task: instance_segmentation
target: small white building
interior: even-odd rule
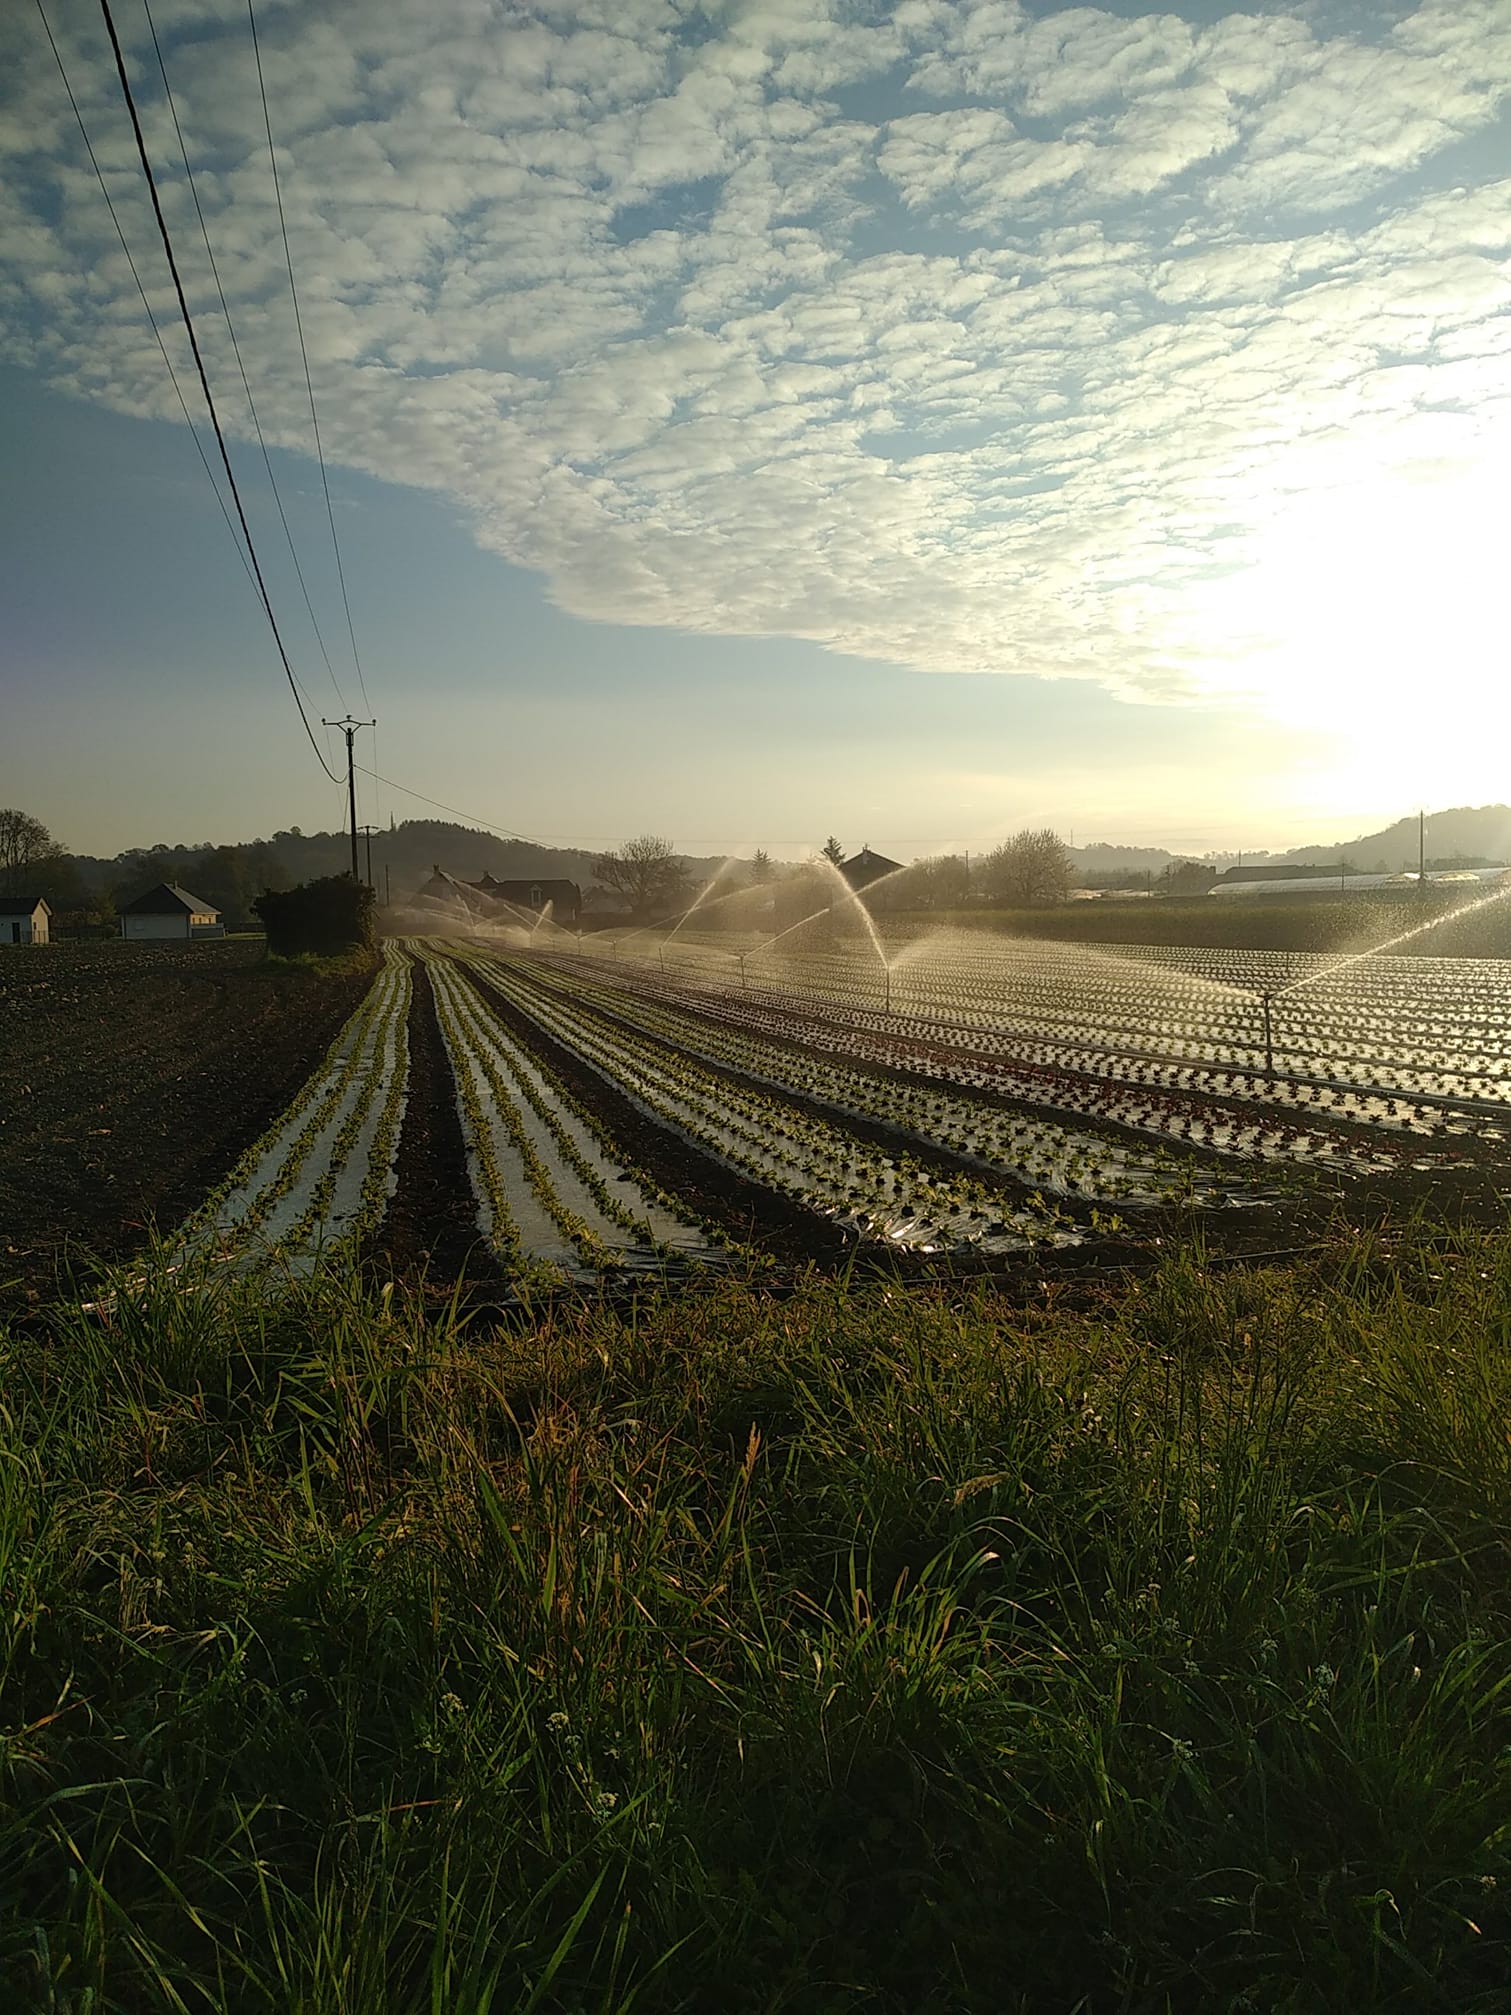
[[[37,896],[0,896],[0,944],[48,944],[50,907],[44,898]]]
[[[224,935],[219,909],[177,885],[163,882],[150,889],[119,909],[123,939],[134,942],[218,938]]]

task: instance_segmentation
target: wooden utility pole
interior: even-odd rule
[[[372,836],[382,829],[372,824],[364,824],[360,829],[366,840],[366,857],[367,883],[370,888],[376,889],[373,873],[372,852]]]
[[[351,873],[354,883],[361,884],[358,861],[356,803],[355,793],[353,744],[355,732],[362,727],[376,727],[376,720],[358,720],[349,715],[340,720],[332,720],[322,717],[322,725],[340,728],[345,735],[347,755]]]

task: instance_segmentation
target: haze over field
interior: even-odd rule
[[[237,0],[166,0],[153,9],[196,189],[333,670],[323,664],[271,501],[140,0],[121,0],[119,29],[210,373],[310,714],[378,714],[377,770],[460,811],[552,842],[610,843],[654,820],[687,852],[800,851],[835,829],[909,858],[1034,824],[1191,850],[1346,839],[1415,806],[1499,799],[1508,711],[1493,550],[1509,460],[1511,7],[1502,0],[1057,8],[992,0],[515,9],[327,0],[257,13],[289,240],[364,678],[353,667],[331,553],[245,7]],[[27,803],[74,846],[107,854],[150,831],[261,831],[339,821],[192,445],[35,9],[11,7],[0,25],[0,510],[9,745],[27,747]],[[194,378],[97,7],[46,0],[57,47],[192,411]],[[365,782],[363,815],[419,814],[416,800]]]

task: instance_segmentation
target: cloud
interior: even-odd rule
[[[333,1],[259,15],[289,233],[328,457],[455,501],[487,547],[543,575],[560,606],[595,620],[668,625],[703,634],[787,634],[921,669],[1093,679],[1129,697],[1161,701],[1245,689],[1288,647],[1319,592],[1309,575],[1291,626],[1228,583],[1277,577],[1276,529],[1302,508],[1335,525],[1351,499],[1473,489],[1506,420],[1511,184],[1466,173],[1461,144],[1489,134],[1511,91],[1511,21],[1497,0],[1431,0],[1383,23],[1366,7],[1183,18],[921,0],[873,13],[840,0],[754,0],[698,19],[658,0],[498,11],[471,0]],[[0,350],[81,396],[163,419],[179,412],[43,40],[17,10],[0,53]],[[179,0],[156,10],[201,198],[268,438],[306,450],[308,417],[251,52],[236,5]],[[91,8],[56,0],[60,39],[105,175],[177,363],[187,365],[130,140]],[[149,45],[128,50],[197,318],[229,423],[249,424]]]

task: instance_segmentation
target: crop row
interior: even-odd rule
[[[1005,1195],[998,1184],[930,1168],[902,1145],[889,1149],[765,1086],[740,1079],[689,1053],[682,1043],[601,1016],[579,1000],[542,983],[539,971],[512,958],[463,954],[486,985],[575,1054],[645,1112],[728,1166],[834,1220],[858,1235],[925,1252],[944,1250],[1020,1251],[1040,1242],[1070,1243],[1080,1237],[1073,1224],[1043,1197]]]
[[[1499,1005],[1510,968],[1484,972],[1484,962],[1370,959],[1342,963],[1259,954],[1175,954],[1164,948],[1087,948],[942,932],[895,952],[886,968],[870,948],[795,951],[740,943],[651,945],[626,939],[616,949],[587,940],[587,949],[725,990],[745,990],[903,1012],[962,1028],[1032,1034],[1064,1043],[1144,1050],[1171,1060],[1253,1067],[1264,1060],[1263,992],[1271,992],[1272,1049],[1279,1072],[1340,1080],[1365,1090],[1504,1099],[1511,1088],[1511,1035]]]
[[[355,1238],[379,1223],[394,1185],[394,1167],[408,1080],[407,1022],[411,997],[411,966],[404,949],[390,942],[369,992],[334,1040],[321,1065],[274,1124],[182,1226],[175,1241],[177,1261],[213,1257],[249,1266],[276,1259],[280,1265],[306,1268],[320,1251]]]
[[[700,1024],[713,1018],[778,1043],[932,1079],[952,1094],[984,1094],[1149,1138],[1247,1161],[1368,1171],[1423,1158],[1418,1135],[1444,1129],[1443,1115],[1401,1101],[1380,1099],[1368,1115],[1352,1094],[1293,1084],[1279,1112],[1269,1110],[1262,1081],[1215,1070],[1156,1063],[1000,1034],[967,1033],[917,1017],[750,992],[733,994],[664,978],[654,967],[595,968],[570,957],[550,962],[580,985],[595,979],[618,994],[660,1001],[674,1017],[693,1009]],[[1126,1195],[1157,1193],[1162,1184],[1141,1185],[1136,1163],[1147,1163],[1152,1149],[1127,1164],[1104,1152],[1096,1155],[1105,1170],[1127,1167],[1135,1185]],[[961,1114],[944,1120],[947,1146],[962,1136]],[[1362,1131],[1356,1121],[1373,1116],[1387,1131]],[[998,1133],[1005,1159],[1014,1155],[1010,1130]],[[1087,1160],[1086,1148],[1072,1138],[1068,1156]],[[1023,1138],[1031,1156],[1040,1146],[1031,1133]]]
[[[578,998],[666,1043],[759,1085],[817,1102],[840,1118],[882,1125],[903,1141],[946,1150],[1033,1191],[1092,1202],[1154,1204],[1178,1198],[1208,1203],[1239,1196],[1247,1185],[1242,1180],[1167,1154],[1163,1146],[1069,1128],[1046,1114],[1043,1084],[1035,1086],[1041,1110],[1033,1114],[972,1094],[972,1087],[936,1066],[920,1072],[917,1057],[854,1033],[817,1049],[793,1017],[779,1017],[756,1001],[729,1002],[719,1020],[689,1012],[686,1003],[668,991],[609,985],[566,962],[531,967],[552,990]],[[1256,1153],[1262,1129],[1255,1127],[1235,1151]],[[1004,1090],[977,1071],[977,1089]],[[899,1062],[910,1069],[906,1080],[892,1074]]]
[[[916,1012],[898,997],[888,1013],[871,1004],[869,994],[820,997],[801,987],[787,990],[731,981],[727,962],[716,968],[695,960],[660,962],[622,959],[604,967],[619,982],[650,988],[680,986],[723,1004],[720,1011],[734,1013],[754,1002],[778,1013],[797,1008],[827,1026],[865,1030],[880,1036],[948,1048],[952,1056],[1026,1068],[1151,1088],[1142,1117],[1123,1113],[1094,1094],[1073,1109],[1224,1148],[1245,1130],[1221,1115],[1194,1122],[1187,1094],[1294,1114],[1293,1121],[1263,1122],[1263,1137],[1243,1149],[1268,1156],[1317,1158],[1317,1128],[1330,1119],[1418,1137],[1472,1131],[1472,1122],[1422,1102],[1422,1093],[1493,1096],[1498,1081],[1489,1068],[1476,1079],[1388,1070],[1347,1056],[1348,1044],[1334,1044],[1334,1060],[1353,1071],[1353,1083],[1301,1070],[1295,1058],[1277,1050],[1273,1075],[1246,1045],[1186,1044],[1145,1027],[1142,1048],[1129,1048],[1090,1017],[1035,1017],[1024,1013]],[[1323,1151],[1347,1163],[1359,1160],[1358,1149],[1334,1142]],[[1389,1141],[1381,1142],[1381,1158],[1392,1156]]]
[[[718,1236],[686,1218],[615,1159],[593,1122],[485,1007],[472,986],[435,947],[423,946],[452,1073],[480,1229],[496,1260],[519,1278],[587,1283],[633,1264],[706,1261],[718,1257]]]

